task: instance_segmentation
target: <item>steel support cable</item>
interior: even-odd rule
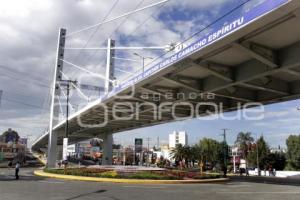
[[[83,93],[80,89],[81,88],[77,87],[77,85],[72,82],[71,81],[72,86],[77,90],[80,95],[88,101],[91,99]],[[69,80],[71,79],[61,71],[61,72],[63,76],[64,77]]]
[[[201,29],[202,30],[196,32],[186,39],[179,43],[180,44],[182,44],[192,38],[196,35],[200,33],[208,28],[219,21],[220,20],[229,15],[243,6],[250,1],[252,0],[246,0],[246,1],[241,4],[240,4],[232,9],[228,12],[223,15],[212,22],[205,27]],[[167,52],[165,53],[160,56],[159,56],[152,60],[152,62],[151,62],[145,66],[145,67],[157,60],[162,58],[164,56],[170,52]],[[124,81],[131,77],[129,76],[123,79],[121,80]],[[137,72],[140,70],[135,71]]]
[[[116,20],[127,16],[137,12],[143,11],[144,10],[161,4],[170,1],[168,0],[164,0],[162,1],[148,5],[144,7],[137,9],[136,10],[125,13],[117,17],[107,20],[103,21],[105,22],[100,22],[94,25],[89,26],[80,30],[73,32],[65,36],[65,38],[67,38],[79,33],[96,27],[102,25]]]
[[[119,1],[120,0],[116,0],[108,12],[104,17],[101,22],[104,22],[112,12],[117,5]],[[98,31],[100,29],[101,25],[100,24],[90,36],[86,42],[84,46],[83,44],[83,49],[87,46],[90,41],[95,35]],[[82,51],[79,51],[79,52],[75,58],[75,61],[78,60]]]
[[[61,85],[60,84],[59,82],[59,87],[63,95],[66,99],[68,98],[63,89]],[[75,110],[75,109],[71,103],[69,101],[69,105],[74,112]]]
[[[57,96],[59,104],[59,107],[62,114],[64,117],[64,113],[62,108],[62,104],[60,100],[60,98],[61,97]]]
[[[128,74],[133,75],[134,73],[123,70],[119,68],[115,68],[116,71],[118,71]]]
[[[220,17],[219,17],[200,30],[192,34],[192,35],[180,42],[179,41],[179,45],[184,43],[185,42],[189,40],[200,33],[204,31],[216,23],[220,20],[229,15],[232,14],[232,13],[240,8],[250,1],[252,0],[246,0],[246,1],[241,4],[240,4],[229,11]],[[154,62],[155,61],[156,61],[164,56],[170,52],[167,52],[163,54],[162,55],[157,57],[153,60],[151,60],[153,61],[145,66],[145,67]]]
[[[142,23],[137,26],[134,31],[133,31],[128,35],[130,35],[138,30],[138,28],[139,28],[150,19],[153,17],[154,13],[156,13],[160,11],[166,4],[168,2],[166,2],[162,4],[158,9],[153,11],[147,19]],[[114,33],[115,32],[126,22],[131,15],[129,15],[122,21],[124,22],[120,23],[118,27],[113,31],[109,37],[110,39]],[[103,49],[101,48],[94,48],[95,51],[93,53],[90,57],[88,57],[87,61],[88,61],[94,57],[98,51],[99,50]],[[120,71],[131,75],[135,73],[133,73],[129,72],[119,69],[116,68],[117,71]],[[165,49],[165,47],[157,48],[158,47],[153,47],[153,50],[158,50]],[[135,9],[136,9],[145,1],[143,0],[142,0],[136,7]],[[117,59],[124,60],[133,61],[133,59],[129,59],[115,58]],[[138,47],[132,47],[132,49],[139,49]],[[115,49],[122,49],[122,47],[119,47]],[[128,47],[124,47],[124,49],[128,50]],[[145,50],[141,47],[140,49],[143,50]],[[146,49],[150,49],[149,47]],[[88,48],[91,49],[92,51],[92,48]],[[70,49],[69,47],[68,49]]]
[[[125,18],[118,26],[115,30],[111,32],[110,36],[107,38],[111,38],[114,33],[115,32],[124,24],[133,13],[132,13],[127,16]],[[97,49],[96,51],[91,54],[92,55],[88,57],[85,61],[86,62],[87,62],[93,58],[96,54],[98,51]],[[134,9],[134,10],[138,9],[139,6],[143,4],[142,3],[146,0],[141,0]],[[86,46],[85,47],[86,49]]]
[[[154,10],[145,20],[136,27],[133,31],[128,34],[128,35],[132,35],[133,33],[137,32],[137,30],[145,24],[152,18],[154,18],[154,14],[158,13],[166,4],[168,2],[165,2],[165,3],[161,5],[158,9]]]
[[[112,31],[109,37],[110,39],[112,37],[114,33],[118,31],[121,26],[130,18],[133,13],[125,17],[125,19],[123,19],[123,21],[118,25],[114,31]],[[134,10],[138,9],[144,2],[146,0],[142,0],[135,6]]]
[[[123,23],[119,24],[119,26],[115,29],[116,30],[112,32],[110,36],[111,37],[115,31],[119,29],[119,28],[130,16],[130,15],[134,13],[134,11],[131,12],[130,11],[126,18],[127,19],[123,20]],[[98,50],[99,49],[95,49],[96,51],[89,57],[88,57],[87,61],[91,60],[92,58],[93,57],[94,57]],[[163,6],[162,6],[157,10],[159,10],[169,1],[171,0],[167,0],[167,1],[160,2],[159,4],[161,4],[162,2]],[[142,0],[136,7],[136,8],[140,6],[144,1],[145,0]],[[100,65],[102,62],[102,61],[98,64]],[[80,51],[83,49],[79,48]],[[136,9],[134,10],[138,10],[140,9]],[[66,49],[68,49],[67,47]]]
[[[84,68],[74,64],[68,61],[61,59],[60,60],[62,61],[69,65],[70,65],[89,74],[91,74],[93,76],[98,77],[104,80],[108,80],[103,76],[101,75],[90,71]],[[109,80],[107,81],[112,82],[114,81],[109,79]]]

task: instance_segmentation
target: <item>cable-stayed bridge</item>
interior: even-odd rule
[[[104,151],[105,163],[110,164],[112,155],[112,134],[123,131],[165,123],[177,120],[181,120],[208,115],[216,112],[226,112],[256,106],[260,104],[268,104],[296,99],[300,96],[300,4],[299,0],[261,0],[252,5],[250,0],[231,11],[194,35],[175,51],[170,48],[168,52],[146,65],[143,64],[143,69],[131,74],[127,78],[120,80],[115,78],[115,53],[118,49],[113,40],[108,39],[106,50],[106,70],[104,74],[96,74],[85,68],[64,59],[65,43],[66,38],[79,32],[68,34],[65,29],[61,29],[59,33],[52,99],[50,130],[42,135],[34,143],[31,149],[36,150],[48,146],[48,166],[54,166],[56,158],[56,152],[57,144],[61,145],[63,139],[66,135],[66,125],[68,128],[67,135],[71,143],[95,137],[101,137],[104,141]],[[104,80],[104,87],[94,86],[102,91],[99,98],[88,101],[87,105],[67,117],[68,120],[59,120],[59,114],[62,107],[58,97],[62,95],[67,97],[61,84],[61,80],[70,78],[63,71],[64,65],[72,66],[93,77],[97,77]],[[74,90],[89,99],[80,89],[80,79],[78,84],[72,83]]]

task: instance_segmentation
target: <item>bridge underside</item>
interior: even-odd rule
[[[76,115],[71,116],[69,124],[70,129],[69,142],[75,142],[107,134],[174,121],[171,111],[164,111],[160,119],[154,119],[154,109],[151,103],[161,105],[165,102],[177,103],[182,102],[188,102],[194,105],[200,102],[210,101],[223,104],[224,112],[236,110],[238,103],[259,102],[267,104],[297,99],[300,95],[300,12],[291,7],[277,10],[221,40],[203,49],[183,60],[138,83],[135,88],[134,97],[127,99],[112,97],[104,101],[108,109],[108,122],[106,126],[85,128],[79,124]],[[91,106],[80,113],[80,120],[86,124],[99,124],[106,120],[103,107],[99,103]],[[134,106],[134,110],[138,110],[138,118],[127,120],[118,120],[113,117],[112,107],[121,102],[126,103],[131,102]],[[187,117],[191,115],[191,107],[177,104],[174,114],[179,117]],[[45,134],[39,141],[33,145],[33,149],[38,149],[47,145],[49,136]],[[118,117],[132,116],[131,106],[122,105],[123,111],[117,113]],[[65,123],[61,123],[54,128],[61,133],[58,138],[58,143],[62,143]],[[209,100],[200,95],[195,98],[195,94],[202,94],[205,93],[215,93],[215,99]],[[205,115],[207,110],[214,109],[208,106],[199,108],[198,113]],[[122,92],[122,95],[129,94],[132,92],[128,89]],[[162,109],[171,108],[173,105],[165,105]]]

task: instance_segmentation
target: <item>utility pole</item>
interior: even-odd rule
[[[227,177],[227,148],[226,135],[226,131],[230,129],[225,128],[220,130],[223,130],[223,135],[222,133],[223,137],[223,141],[224,145],[223,143],[224,147],[223,145],[224,160],[224,167],[223,171],[224,173],[224,177]]]
[[[146,162],[148,167],[149,161],[149,154],[150,146],[150,142],[151,138],[147,137],[146,139],[147,143],[147,161]]]
[[[67,158],[67,149],[68,143],[69,127],[68,119],[69,115],[69,102],[70,88],[70,84],[72,84],[76,85],[77,83],[77,81],[69,80],[60,80],[61,83],[65,83],[64,84],[66,87],[67,93],[66,98],[67,96],[66,103],[66,120],[65,133],[65,137],[63,141],[63,160],[66,160]]]

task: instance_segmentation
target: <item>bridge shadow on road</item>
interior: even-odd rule
[[[15,169],[13,168],[0,168],[0,182],[5,181],[37,181],[46,179],[45,177],[41,177],[37,176],[34,175],[34,170],[38,169],[40,168],[21,168],[20,172],[19,173],[19,180],[16,180],[15,177]]]
[[[19,176],[19,180],[16,180],[15,177],[16,176],[8,175],[0,175],[0,182],[4,181],[37,181],[46,179],[42,177],[39,177],[32,175],[33,176],[29,175],[25,175],[27,176],[21,175]]]
[[[234,181],[243,182],[263,183],[268,184],[284,185],[299,186],[300,186],[300,178],[298,177],[291,178],[287,178],[269,177],[252,177],[240,176],[236,176],[234,177],[230,177],[230,180]]]

